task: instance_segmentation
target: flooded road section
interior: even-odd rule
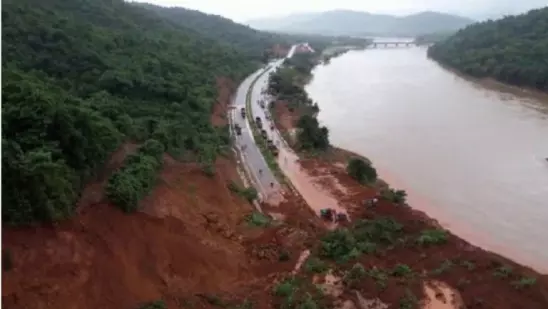
[[[353,51],[332,60],[329,65],[317,67],[314,72],[314,78],[307,88],[310,95],[320,106],[319,120],[329,128],[332,143],[370,158],[384,179],[393,185],[408,190],[411,206],[425,211],[449,229],[477,245],[503,254],[543,272],[548,272],[548,247],[542,244],[546,243],[548,220],[548,151],[548,105],[543,98],[529,98],[498,89],[487,88],[453,74],[426,58],[425,48],[403,48],[399,47]]]

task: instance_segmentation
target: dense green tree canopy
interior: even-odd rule
[[[503,82],[519,86],[531,87],[548,92],[548,7],[541,9],[533,10],[525,14],[516,16],[509,16],[499,20],[478,23],[461,30],[451,37],[432,46],[428,52],[430,57],[440,62],[472,76],[481,77],[492,77]]]
[[[161,143],[163,149],[180,156],[197,158],[204,162],[211,162],[222,145],[228,142],[227,132],[212,127],[208,119],[216,96],[215,77],[226,76],[238,80],[256,68],[250,58],[234,46],[218,42],[216,37],[202,36],[196,31],[164,19],[147,9],[118,0],[7,0],[2,3],[3,32],[2,137],[2,188],[2,222],[16,224],[63,219],[71,214],[82,187],[104,163],[110,153],[126,141],[143,142],[150,138]],[[111,189],[112,193],[122,191],[137,186],[141,192],[125,192],[127,199],[138,198],[149,188],[152,175],[157,169],[158,153],[126,163],[133,166],[108,183],[121,185]],[[259,35],[249,38],[249,45],[265,46],[270,40]],[[217,26],[208,22],[211,18],[204,14],[203,27],[213,33]],[[239,30],[224,29],[228,42]],[[199,15],[192,20],[199,24]]]
[[[259,31],[244,25],[238,24],[230,20],[220,16],[212,15],[207,15],[201,12],[178,7],[172,8],[163,7],[149,4],[137,4],[153,11],[160,16],[172,22],[176,25],[191,29],[196,32],[205,37],[213,39],[223,44],[235,47],[243,51],[250,57],[257,60],[263,60],[263,56],[265,51],[271,48],[276,44],[281,44],[288,48],[293,41],[288,37],[282,38],[281,35]]]

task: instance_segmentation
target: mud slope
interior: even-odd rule
[[[167,164],[159,185],[145,203],[145,213],[126,215],[106,203],[95,205],[73,219],[53,227],[40,227],[32,229],[4,229],[3,248],[9,248],[13,261],[13,270],[4,273],[3,284],[3,304],[10,308],[130,308],[141,301],[159,299],[164,295],[212,290],[221,290],[232,286],[235,281],[251,279],[250,264],[234,228],[250,209],[247,203],[227,190],[225,183],[234,176],[229,160],[220,160],[217,164],[217,175],[213,178],[206,177],[199,168],[172,162]]]
[[[54,226],[43,226],[31,228],[3,228],[3,248],[9,251],[14,267],[3,274],[2,288],[2,303],[8,308],[134,308],[141,302],[202,292],[227,290],[236,287],[235,282],[251,280],[253,262],[247,258],[242,236],[237,230],[246,214],[252,211],[250,205],[226,188],[229,181],[240,181],[235,166],[231,158],[220,158],[216,163],[215,177],[207,177],[197,165],[180,163],[166,156],[165,163],[156,188],[143,202],[143,211],[135,214],[124,214],[107,202],[103,195],[103,187],[110,172],[119,167],[125,156],[135,150],[136,145],[126,144],[113,154],[105,169],[84,191],[79,206],[79,214],[70,220]],[[219,78],[219,104],[215,108],[212,121],[222,126],[232,83],[228,80]]]

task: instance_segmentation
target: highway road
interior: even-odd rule
[[[241,116],[240,111],[242,107],[246,107],[246,100],[249,89],[251,91],[251,102],[253,118],[257,116],[261,117],[269,135],[277,133],[270,131],[270,122],[265,120],[265,111],[259,106],[258,101],[262,96],[261,91],[266,85],[268,81],[268,74],[282,64],[283,59],[274,61],[270,63],[270,68],[264,75],[265,69],[264,67],[249,76],[240,84],[234,97],[232,103],[232,109],[230,110],[229,117],[231,126],[238,124],[242,129],[241,135],[236,135],[235,142],[240,151],[243,162],[247,166],[247,171],[259,193],[262,200],[267,200],[271,197],[279,193],[280,184],[266,162],[259,148],[256,144],[254,140],[250,125],[246,116],[245,118]],[[287,57],[291,57],[295,51],[295,46],[293,46],[288,53]],[[261,75],[252,90],[250,88],[254,80]],[[254,119],[249,119],[250,122]]]

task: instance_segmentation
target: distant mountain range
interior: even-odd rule
[[[318,13],[311,13],[295,14],[279,18],[271,18],[250,20],[246,23],[255,29],[292,33],[337,35],[406,36],[415,36],[435,32],[448,32],[457,30],[475,22],[469,18],[448,14],[428,11],[405,16],[397,16],[346,10],[335,10]]]

